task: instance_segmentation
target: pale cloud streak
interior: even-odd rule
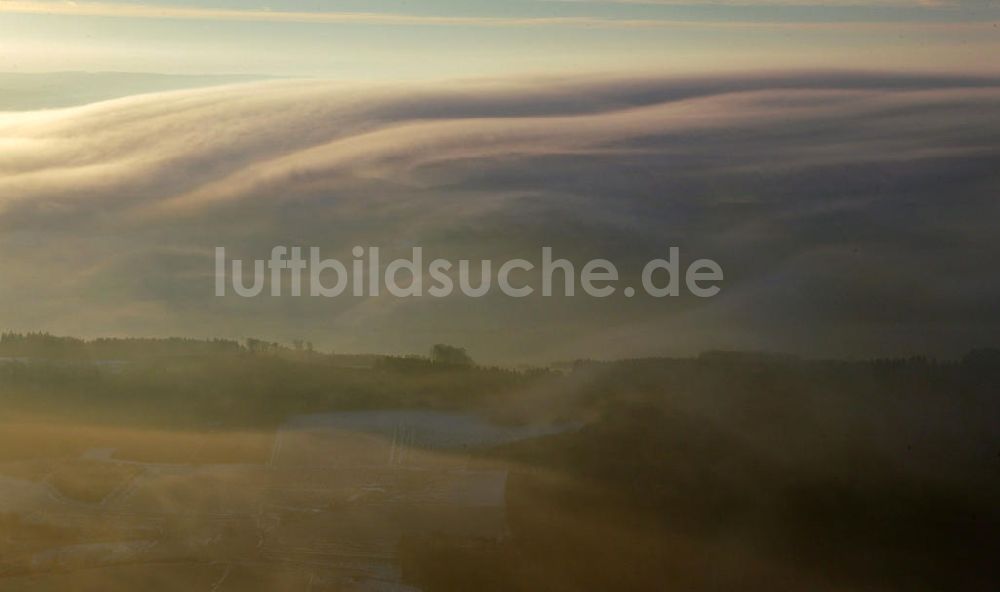
[[[679,6],[739,6],[796,7],[800,6],[809,7],[845,7],[849,8],[870,7],[915,7],[932,8],[962,6],[973,4],[967,0],[540,0],[544,2],[579,4],[617,4]],[[985,5],[984,1],[979,4]]]
[[[595,16],[527,16],[521,17],[424,15],[372,12],[314,12],[270,10],[233,9],[95,2],[63,2],[28,0],[9,0],[0,3],[0,13],[87,17],[95,17],[284,23],[311,23],[315,24],[474,27],[530,28],[541,27],[619,29],[655,29],[678,28],[703,29],[719,28],[746,29],[794,28],[831,29],[899,29],[985,30],[991,27],[990,23],[966,22],[923,22],[909,21],[887,22],[806,22],[727,20],[683,20],[659,18],[611,18]]]

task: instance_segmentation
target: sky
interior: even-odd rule
[[[4,0],[0,2],[0,71],[22,72],[82,70],[193,74],[239,74],[372,80],[439,79],[535,74],[548,75],[631,71],[658,74],[814,67],[961,71],[970,72],[997,71],[999,6],[989,0],[674,0],[398,0],[291,1],[268,5],[233,0],[136,2],[36,1]]]

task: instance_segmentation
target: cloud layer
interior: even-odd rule
[[[975,78],[836,74],[730,78],[521,80],[427,85],[365,85],[310,81],[256,83],[136,96],[65,110],[0,114],[0,274],[0,326],[95,335],[120,333],[301,337],[344,350],[421,351],[430,343],[446,340],[468,346],[482,358],[505,359],[691,352],[710,347],[753,347],[825,355],[929,352],[947,355],[987,341],[997,334],[1000,282],[986,264],[1000,254],[996,236],[1000,81]],[[212,248],[224,244],[234,256],[263,259],[274,244],[316,245],[347,261],[352,245],[381,245],[388,257],[419,244],[433,256],[461,258],[537,257],[543,244],[574,260],[609,257],[633,280],[643,263],[678,245],[687,256],[716,258],[728,274],[723,296],[705,301],[633,299],[353,299],[219,299],[212,297]]]
[[[649,16],[638,18],[581,14],[536,14],[510,15],[413,14],[378,11],[308,11],[207,7],[163,3],[153,4],[114,2],[63,2],[47,0],[8,0],[0,4],[0,13],[88,17],[100,17],[163,20],[185,20],[352,25],[422,26],[437,27],[554,27],[628,29],[708,27],[713,28],[779,28],[791,26],[799,28],[807,25],[801,22],[747,20],[743,19],[679,19]],[[819,6],[835,8],[884,7],[914,7],[929,8],[975,6],[961,1],[862,0],[829,0],[785,2],[770,0],[724,1],[700,3],[711,6]],[[880,27],[972,29],[987,29],[989,25],[972,20],[965,22],[924,22],[902,19],[896,22],[874,22],[866,24]],[[808,27],[856,28],[867,23],[848,18],[845,22],[811,22]],[[698,6],[699,2],[666,2],[648,0],[636,2],[607,2],[603,4],[693,5]],[[561,4],[585,6],[598,3],[570,1]]]

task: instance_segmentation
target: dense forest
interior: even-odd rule
[[[511,445],[489,452],[520,466],[509,485],[508,502],[513,536],[503,543],[474,545],[448,540],[411,541],[407,547],[411,577],[432,590],[649,590],[666,581],[683,590],[991,590],[1000,579],[1000,398],[1000,352],[980,349],[958,362],[940,363],[921,358],[862,362],[810,362],[781,357],[718,353],[691,360],[643,360],[578,365],[576,371],[590,374],[578,403],[595,411],[594,420],[578,431]],[[467,570],[440,570],[441,565],[477,565]]]

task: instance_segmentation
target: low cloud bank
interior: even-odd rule
[[[839,73],[726,78],[513,80],[439,85],[361,85],[314,81],[265,82],[137,96],[63,110],[0,114],[1,326],[87,335],[133,333],[305,338],[341,350],[423,351],[428,343],[449,341],[467,345],[483,359],[684,353],[715,347],[779,349],[814,355],[952,354],[989,341],[1000,327],[996,306],[1000,283],[987,264],[1000,254],[994,223],[998,219],[1000,80],[977,78]],[[536,255],[544,244],[570,260],[606,257],[634,276],[647,259],[665,256],[670,246],[721,262],[727,275],[723,295],[707,300],[471,299],[214,299],[212,248],[225,245],[233,257],[262,258],[277,244],[317,246],[347,261],[353,245],[380,245],[390,257],[418,244],[433,256],[493,260]]]

